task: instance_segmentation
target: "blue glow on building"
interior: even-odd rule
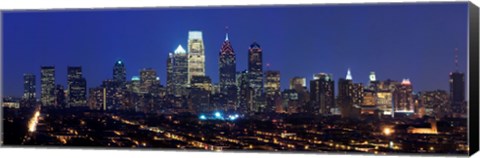
[[[137,76],[134,76],[130,79],[133,81],[139,81],[141,79]]]

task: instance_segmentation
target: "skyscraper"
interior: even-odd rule
[[[393,94],[394,104],[395,113],[413,113],[414,111],[414,104],[413,91],[413,87],[409,79],[403,79],[400,85],[397,85],[397,87]]]
[[[294,78],[290,79],[290,86],[289,84],[290,89],[294,89],[298,91],[302,91],[302,90],[306,89],[306,78],[304,77],[300,77],[296,76],[298,77],[292,77]]]
[[[166,63],[167,72],[166,77],[166,84],[167,90],[166,88],[167,94],[173,95],[175,93],[173,93],[175,88],[174,85],[174,75],[173,70],[174,60],[173,53],[169,53],[168,56]]]
[[[249,84],[252,89],[253,89],[254,97],[254,111],[261,111],[264,105],[262,105],[262,101],[263,87],[263,65],[262,50],[259,44],[255,42],[250,45],[248,57],[248,68]]]
[[[465,96],[465,78],[463,73],[457,71],[455,72],[450,73],[449,78],[450,97],[451,107],[454,113],[458,114],[462,114],[464,115],[468,112],[466,111]]]
[[[315,110],[315,113],[320,113],[318,114],[326,115],[331,114],[331,110],[335,107],[334,84],[333,77],[331,74],[321,73],[317,74],[315,74],[313,80],[310,81],[310,99],[313,105],[313,110]]]
[[[236,109],[237,91],[238,89],[236,85],[236,55],[230,42],[229,37],[227,32],[226,36],[219,53],[219,82],[220,92],[224,94],[226,99],[225,109],[229,110],[232,109]]]
[[[198,113],[205,112],[209,112],[215,110],[216,107],[210,106],[210,98],[212,89],[212,85],[210,77],[206,76],[193,76],[191,82],[191,86],[190,88],[191,92],[189,95],[190,102],[190,106],[194,108],[194,110]]]
[[[237,72],[237,80],[238,94],[238,98],[237,103],[239,107],[239,109],[243,112],[253,112],[255,109],[253,101],[253,88],[250,87],[250,84],[249,75],[248,71],[244,70],[245,71]]]
[[[42,66],[41,69],[41,101],[44,106],[54,106],[55,104],[55,67],[53,66]]]
[[[86,84],[87,84],[85,78],[82,77],[82,68],[78,66],[69,66],[67,70],[68,98],[68,106],[78,107],[79,106],[86,106],[86,99],[87,101],[86,94],[87,93]]]
[[[145,68],[140,71],[140,75],[141,91],[146,93],[151,91],[152,86],[156,86],[160,85],[160,80],[157,76],[156,70],[152,68]]]
[[[173,56],[172,75],[173,93],[173,94],[177,96],[186,95],[186,87],[187,89],[189,83],[188,72],[188,57],[186,52],[184,48],[183,48],[180,44],[174,52]]]
[[[204,76],[205,74],[205,52],[203,40],[202,33],[201,31],[189,31],[188,42],[188,83],[190,83],[192,78],[192,76]]]
[[[229,39],[228,37],[228,33],[227,32],[225,39],[225,40],[222,45],[219,54],[219,82],[220,88],[222,92],[226,92],[230,86],[235,86],[236,76],[236,56]]]
[[[117,82],[122,83],[122,84],[126,82],[126,69],[124,64],[123,61],[119,60],[115,62],[113,70],[113,80]]]
[[[275,111],[279,113],[285,112],[282,105],[281,98],[280,76],[280,71],[275,71],[269,70],[265,72],[265,90],[266,94],[267,110]]]
[[[29,73],[25,73],[27,74],[24,74],[24,88],[23,99],[24,99],[30,102],[34,102],[36,98],[36,79],[35,75]]]
[[[269,96],[273,96],[279,94],[280,94],[281,90],[280,89],[280,72],[278,71],[274,71],[270,70],[265,72],[266,79],[265,83],[265,87],[266,95]]]

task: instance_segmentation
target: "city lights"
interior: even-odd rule
[[[386,127],[383,129],[383,133],[388,136],[392,134],[394,132],[393,129],[389,128],[390,127]]]
[[[18,134],[22,145],[50,144],[68,146],[87,146],[91,145],[110,147],[195,149],[215,151],[233,150],[300,151],[320,152],[324,151],[361,152],[376,154],[411,152],[464,153],[469,151],[468,143],[464,141],[467,134],[462,111],[466,109],[465,92],[465,75],[461,72],[451,72],[449,81],[445,76],[442,86],[450,85],[450,90],[430,83],[429,88],[438,90],[425,90],[425,80],[443,80],[434,78],[423,78],[385,63],[391,59],[386,55],[379,64],[368,61],[367,66],[359,64],[348,65],[352,57],[359,57],[355,63],[366,61],[363,56],[376,57],[380,54],[358,54],[324,55],[320,58],[310,51],[310,55],[298,55],[298,57],[315,57],[322,66],[299,63],[301,59],[290,59],[274,50],[275,42],[265,38],[258,42],[251,39],[236,37],[239,33],[225,34],[225,40],[209,41],[220,38],[210,36],[199,30],[190,30],[184,45],[176,44],[155,49],[165,56],[154,62],[136,63],[132,60],[107,62],[108,72],[101,74],[90,74],[92,65],[83,65],[88,71],[82,72],[82,66],[57,67],[53,66],[40,66],[40,89],[35,89],[38,80],[33,73],[24,73],[24,95],[17,100],[8,98],[6,106],[16,103],[19,107],[11,110],[4,120],[10,128],[19,126],[28,128],[28,134]],[[342,62],[323,62],[329,58],[343,55]],[[215,56],[210,57],[204,52],[214,52],[210,48],[211,43],[217,44]],[[239,50],[235,50],[229,39],[250,45],[238,45]],[[278,63],[299,64],[297,68],[286,68]],[[176,37],[166,44],[182,41],[180,34]],[[137,59],[147,59],[140,48]],[[86,76],[103,76],[102,80],[95,77],[87,81]],[[56,78],[59,72],[63,72],[65,68],[68,73]],[[312,42],[296,45],[299,53],[303,45]],[[102,59],[116,59],[99,56],[95,61]],[[410,66],[409,61],[404,61],[403,66]],[[67,85],[62,85],[62,80],[66,77]],[[323,48],[330,52],[342,51]],[[25,126],[25,116],[30,118]],[[46,63],[53,65],[65,65],[56,63]],[[43,108],[34,110],[35,105]],[[131,45],[125,48],[139,48]],[[275,63],[274,67],[265,61]],[[171,38],[170,34],[161,38]],[[399,77],[412,77],[403,80]],[[213,71],[210,65],[216,65]],[[212,59],[219,59],[214,64]],[[453,110],[448,107],[458,108]]]

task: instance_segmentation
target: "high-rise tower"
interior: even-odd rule
[[[226,33],[226,36],[219,53],[219,83],[221,91],[225,93],[228,89],[229,87],[234,86],[235,86],[236,82],[236,56],[229,39],[228,37],[228,33]]]
[[[254,111],[261,111],[263,107],[261,99],[263,92],[263,65],[262,50],[259,44],[255,42],[250,45],[248,57],[248,72],[249,84],[253,91],[254,105]]]
[[[333,109],[335,105],[334,86],[333,75],[325,73],[321,73],[314,75],[314,79],[310,81],[310,99],[313,105],[313,110],[314,108],[315,112],[320,114],[325,115],[331,114],[331,110]]]
[[[78,66],[69,66],[67,70],[67,80],[68,102],[68,106],[72,106],[76,107],[81,106],[86,106],[86,93],[87,89],[86,88],[86,83],[87,85],[85,78],[82,77],[82,68]]]
[[[126,69],[124,64],[123,61],[119,60],[115,62],[113,70],[113,80],[120,83],[125,83],[126,81]]]
[[[189,85],[192,78],[192,76],[205,76],[205,52],[202,32],[200,31],[189,31],[188,42],[188,81]]]
[[[54,106],[55,104],[55,67],[53,66],[42,66],[41,69],[41,101],[44,106]]]
[[[35,82],[36,78],[34,74],[33,74],[28,73],[24,74],[24,88],[23,99],[27,100],[28,101],[35,101],[36,97],[36,84]]]
[[[174,88],[173,89],[173,94],[177,96],[186,95],[186,89],[188,86],[189,79],[188,76],[188,56],[184,48],[180,45],[179,45],[176,50],[175,50],[173,55],[172,76],[173,76],[172,83]]]

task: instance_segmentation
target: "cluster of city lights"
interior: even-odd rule
[[[233,121],[239,118],[239,115],[237,114],[224,115],[220,112],[216,111],[218,112],[214,112],[212,116],[208,116],[204,114],[201,114],[199,117],[200,120],[228,120]]]
[[[28,124],[28,131],[30,132],[34,132],[36,131],[36,127],[38,123],[38,119],[40,115],[40,112],[38,111],[37,110],[34,114],[34,115],[30,120]]]

